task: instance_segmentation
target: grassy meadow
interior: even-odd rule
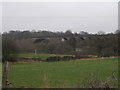
[[[9,78],[9,82],[13,84],[14,85],[10,85],[10,87],[17,87],[17,88],[21,87],[38,88],[58,88],[73,87],[80,87],[84,84],[91,80],[92,81],[93,81],[94,77],[100,80],[106,80],[110,77],[112,76],[112,72],[115,71],[115,76],[117,79],[118,71],[118,60],[116,59],[106,59],[102,60],[93,60],[69,61],[51,62],[40,62],[32,63],[16,63],[11,65],[11,70]],[[114,87],[114,86],[112,86],[110,87]]]

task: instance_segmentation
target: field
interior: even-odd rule
[[[11,65],[11,70],[9,78],[9,82],[13,84],[10,85],[10,87],[17,87],[17,88],[21,87],[38,88],[56,88],[75,87],[80,87],[87,82],[91,80],[92,81],[93,81],[92,78],[94,77],[100,80],[106,80],[110,77],[112,76],[112,72],[115,71],[115,76],[117,79],[118,71],[118,60],[116,59],[104,59],[102,60],[84,60],[78,61],[80,60],[73,61],[69,61],[51,62],[40,62],[42,63],[37,62],[33,63],[16,63]],[[114,86],[112,86],[110,87],[114,87]]]
[[[66,55],[54,54],[35,54],[37,55],[33,54],[18,54],[17,57],[20,58],[30,57],[31,58],[37,58],[46,59],[52,56],[57,56],[61,57],[66,56],[73,56],[71,55]]]

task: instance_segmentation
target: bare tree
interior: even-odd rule
[[[104,35],[106,33],[103,31],[98,31],[97,34],[100,35]]]

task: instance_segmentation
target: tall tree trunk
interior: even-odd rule
[[[8,81],[10,69],[10,62],[6,61],[4,64],[3,73],[2,86],[2,88],[7,88],[8,86]]]

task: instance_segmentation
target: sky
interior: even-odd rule
[[[70,29],[71,31],[75,32],[86,31],[91,33],[95,33],[99,31],[112,32],[113,32],[118,29],[118,3],[116,2],[51,2],[45,1],[47,2],[2,2],[2,6],[0,2],[0,7],[3,7],[2,8],[0,11],[2,11],[2,22],[0,20],[0,24],[2,23],[2,25],[0,27],[2,27],[2,32],[12,30],[38,30],[57,31],[65,31]]]

